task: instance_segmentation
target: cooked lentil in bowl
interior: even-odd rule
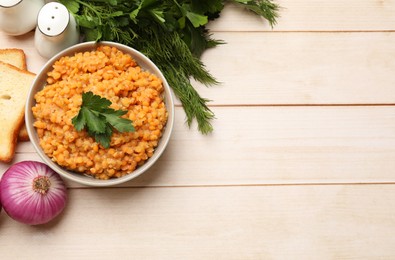
[[[152,156],[167,122],[168,115],[163,96],[164,88],[160,78],[142,69],[130,55],[124,53],[115,47],[105,46],[99,46],[96,50],[77,53],[71,56],[64,56],[55,62],[52,70],[47,73],[47,85],[34,96],[36,103],[32,108],[33,115],[35,119],[34,126],[37,131],[40,145],[46,155],[59,165],[69,170],[83,174],[90,175],[98,179],[107,179],[119,177],[129,174],[142,165]],[[124,117],[132,120],[135,131],[122,133],[115,131],[111,138],[110,148],[106,149],[95,141],[85,130],[77,132],[72,123],[72,118],[77,115],[82,103],[82,94],[89,91],[111,101],[110,108],[127,111]]]

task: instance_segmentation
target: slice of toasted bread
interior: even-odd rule
[[[24,121],[24,112],[25,104],[30,87],[35,77],[35,74],[18,68],[7,63],[0,62],[0,137],[0,161],[6,162],[10,162],[13,158],[17,141],[18,134]]]
[[[11,48],[13,49],[0,49],[0,61],[11,64],[12,65],[23,70],[27,70],[26,57],[24,51],[21,49]]]
[[[10,64],[18,68],[23,70],[27,70],[26,56],[23,50],[21,49],[13,48],[9,48],[11,49],[0,49],[0,61]],[[29,138],[25,124],[23,124],[20,131],[18,135],[18,140],[21,141],[27,141],[30,139]]]
[[[25,123],[24,124],[24,120],[23,119],[23,123],[20,129],[18,136],[18,141],[20,141],[25,142],[30,140],[28,134]]]

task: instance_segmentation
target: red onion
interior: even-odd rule
[[[1,203],[6,213],[15,220],[30,225],[35,225],[47,223],[61,213],[66,204],[67,196],[67,190],[63,181],[60,176],[45,164],[40,162],[32,161],[24,161],[12,165],[4,174],[0,183],[0,195]]]

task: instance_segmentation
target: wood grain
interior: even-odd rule
[[[138,259],[334,259],[390,259],[395,255],[393,230],[395,230],[395,189],[394,185],[362,185],[342,186],[323,186],[215,187],[182,188],[86,189],[71,190],[69,194],[69,204],[61,216],[49,225],[31,227],[17,223],[4,214],[0,216],[2,259],[51,259],[60,257],[64,259],[87,259],[93,256],[97,259],[119,258]]]
[[[395,104],[395,78],[392,73],[395,69],[395,44],[395,37],[393,33],[387,32],[323,32],[319,33],[305,32],[281,32],[277,33],[257,32],[216,32],[213,37],[224,40],[228,43],[205,52],[202,59],[208,70],[222,83],[208,88],[198,83],[194,83],[201,96],[212,100],[211,105],[288,105],[347,104]],[[1,43],[6,47],[18,47],[24,50],[28,58],[28,66],[30,71],[37,73],[46,60],[40,57],[34,48],[32,34],[27,36],[19,37],[0,36]]]
[[[395,165],[395,106],[366,106],[330,107],[214,107],[217,118],[214,122],[214,134],[207,136],[203,136],[193,128],[189,130],[183,122],[184,112],[180,107],[176,109],[176,122],[171,140],[166,150],[153,169],[125,185],[130,186],[186,186],[219,185],[282,184],[335,183],[360,183],[395,182],[393,171]],[[21,143],[17,148],[16,161],[32,158],[39,159],[30,143]],[[5,165],[0,163],[0,172],[5,171]]]
[[[280,15],[275,26],[271,28],[267,21],[256,16],[236,5],[231,4],[227,4],[224,10],[221,14],[221,18],[209,24],[209,28],[214,31],[258,31],[262,32],[275,31],[391,31],[395,30],[395,6],[393,1],[381,0],[351,0],[345,1],[341,0],[325,1],[293,0],[275,0],[281,6]]]
[[[196,86],[202,96],[212,100],[211,105],[237,105],[254,104],[258,105],[323,104],[375,104],[379,103],[392,104],[395,99],[395,58],[395,44],[395,33],[308,33],[252,33],[234,32],[224,33],[215,33],[216,38],[223,39],[228,43],[208,51],[204,54],[203,60],[209,70],[222,84],[208,88],[197,83]]]

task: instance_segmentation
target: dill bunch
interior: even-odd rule
[[[191,83],[191,78],[207,86],[213,85],[218,83],[205,67],[200,58],[202,53],[207,49],[225,43],[220,40],[212,39],[210,33],[205,27],[209,21],[219,18],[220,13],[224,7],[225,2],[232,2],[241,6],[266,19],[272,27],[275,23],[278,16],[279,6],[270,0],[159,0],[60,0],[75,17],[82,33],[86,41],[115,41],[137,49],[153,61],[161,70],[177,98],[179,99],[185,112],[188,126],[195,120],[197,121],[198,129],[202,134],[207,134],[213,131],[212,122],[215,116],[208,106],[208,100],[200,96]]]

